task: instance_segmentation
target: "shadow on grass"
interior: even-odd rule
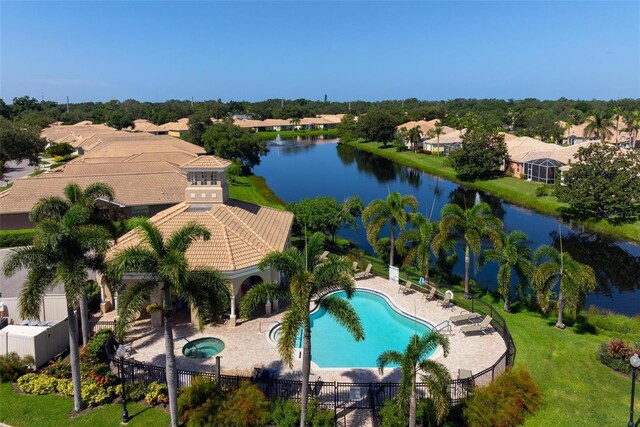
[[[136,410],[135,408],[133,411],[128,411],[129,413],[129,419],[130,421],[137,417],[138,416],[151,409],[153,408],[149,406],[146,406],[141,409]]]

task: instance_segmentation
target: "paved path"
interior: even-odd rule
[[[19,178],[25,177],[34,171],[36,167],[34,166],[30,166],[27,161],[23,161],[19,164],[14,161],[10,161],[5,164],[6,168],[4,179],[4,185],[14,181]]]

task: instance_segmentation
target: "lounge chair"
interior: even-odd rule
[[[468,312],[464,313],[464,312],[459,315],[453,316],[449,318],[449,321],[453,323],[466,322],[470,322],[474,319],[478,319],[482,318],[482,316],[476,313]]]
[[[447,308],[452,304],[451,302],[452,298],[450,293],[446,292],[444,297],[443,300],[439,300],[437,301],[437,305],[441,305],[443,308]]]
[[[356,273],[354,277],[356,279],[360,279],[367,278],[370,276],[372,276],[371,270],[372,268],[372,264],[368,264],[366,268],[363,272]]]
[[[403,294],[405,294],[411,291],[412,282],[407,280],[405,285],[400,285],[399,287],[399,291],[402,291]]]
[[[358,270],[358,262],[356,261],[354,261],[352,265],[352,269],[357,272]]]
[[[428,292],[424,293],[424,298],[427,300],[432,300],[436,298],[436,294],[437,290],[435,287],[431,287],[431,288]]]
[[[330,252],[329,251],[325,251],[319,256],[319,260],[322,261],[326,260],[328,257]]]
[[[490,324],[493,319],[489,316],[485,316],[485,317],[480,324],[464,326],[459,329],[465,336],[470,333],[477,332],[481,332],[485,335],[490,328]]]

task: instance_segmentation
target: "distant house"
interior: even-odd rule
[[[441,152],[446,156],[447,156],[453,151],[460,148],[462,143],[462,137],[466,131],[466,128],[461,130],[456,130],[440,135],[440,137],[428,138],[423,139],[423,149],[436,153]]]
[[[145,119],[138,119],[134,121],[134,127],[126,130],[133,132],[142,132],[149,133],[155,135],[167,135],[169,130],[161,126],[156,125],[149,121]]]
[[[234,119],[233,124],[239,127],[254,130],[252,131],[257,132],[295,130],[300,130],[331,129],[336,128],[343,115],[326,115],[318,117],[299,119],[298,123],[294,125],[291,119],[266,119],[264,120]]]
[[[175,122],[169,122],[161,125],[162,128],[167,130],[169,136],[180,138],[184,136],[188,132],[189,128],[189,118],[182,118]]]
[[[562,145],[574,145],[589,141],[594,141],[600,139],[594,135],[585,136],[585,129],[589,123],[589,119],[581,124],[573,125],[569,128],[568,124],[563,121],[557,121],[558,125],[563,129]],[[630,141],[630,134],[626,130],[626,124],[622,118],[619,122],[618,130],[616,132],[615,125],[608,128],[611,133],[611,137],[608,138],[606,142],[610,144],[618,144],[623,147],[628,148]]]

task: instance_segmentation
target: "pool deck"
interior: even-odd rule
[[[226,348],[220,353],[222,374],[241,375],[250,375],[255,366],[280,370],[280,378],[291,379],[301,379],[301,359],[295,358],[293,370],[286,367],[281,360],[276,347],[268,338],[268,333],[276,323],[282,320],[284,313],[281,311],[275,314],[241,322],[234,328],[227,325],[209,326],[200,331],[192,325],[178,323],[175,327],[175,352],[178,369],[202,371],[215,369],[215,358],[200,360],[190,359],[182,355],[182,347],[186,342],[182,337],[192,340],[204,337],[216,337],[224,341]],[[464,324],[453,325],[452,334],[445,333],[450,339],[450,354],[445,358],[440,348],[432,358],[442,363],[450,370],[452,378],[456,378],[459,367],[477,373],[493,365],[505,351],[506,347],[502,338],[497,332],[465,336],[459,330]],[[445,309],[433,301],[425,301],[422,293],[415,291],[404,294],[400,292],[398,286],[381,277],[356,281],[357,288],[367,288],[386,294],[395,306],[408,313],[414,314],[434,325],[461,313],[461,309],[455,306]],[[151,328],[149,320],[141,320],[136,323],[129,336],[133,343],[132,357],[137,360],[162,366],[165,364],[163,330]],[[375,369],[328,369],[318,368],[312,361],[311,380],[320,378],[324,381],[359,382],[397,381],[399,377],[399,369],[385,369],[383,376]]]

